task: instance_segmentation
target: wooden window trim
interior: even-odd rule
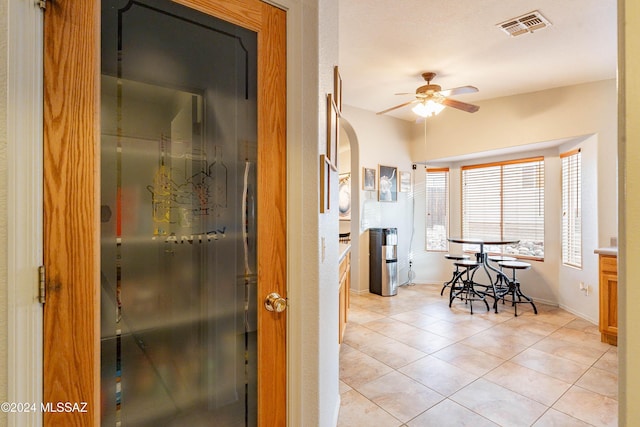
[[[571,156],[582,152],[580,148],[577,149],[571,150],[560,154],[560,158],[563,158]]]
[[[539,161],[544,161],[544,156],[538,156],[534,157],[519,159],[505,161],[495,162],[462,166],[460,170],[467,170],[481,168],[486,168],[498,166],[502,166],[514,164],[527,163]]]

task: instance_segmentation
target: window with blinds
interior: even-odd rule
[[[560,155],[562,162],[562,261],[564,265],[580,268],[582,267],[582,252],[581,247],[582,243],[581,190],[582,185],[581,178],[581,155],[580,150],[575,150]]]
[[[437,169],[427,168],[426,177],[426,251],[448,251],[448,245],[447,237],[449,228],[449,168],[439,168]]]
[[[462,167],[462,233],[465,238],[500,239],[517,239],[520,243],[503,247],[486,245],[485,250],[489,252],[535,259],[544,259],[544,157],[532,158],[486,164],[466,166]],[[471,245],[464,250],[474,250]]]

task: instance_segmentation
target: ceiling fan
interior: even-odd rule
[[[446,90],[442,90],[441,86],[430,83],[437,74],[433,72],[426,72],[421,75],[427,83],[427,84],[417,88],[415,92],[415,99],[395,106],[376,113],[380,115],[396,109],[404,107],[408,105],[416,104],[411,111],[422,117],[428,117],[438,114],[446,106],[454,108],[471,113],[473,113],[479,110],[479,106],[449,98],[449,96],[470,93],[478,92],[477,88],[473,86],[463,86]],[[408,95],[412,93],[399,93],[395,95]]]

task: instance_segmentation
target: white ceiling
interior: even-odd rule
[[[439,84],[444,89],[467,85],[477,86],[479,93],[451,96],[459,101],[470,102],[576,84],[615,78],[617,65],[617,0],[339,0],[339,68],[343,83],[343,104],[376,112],[413,99],[412,95],[393,95],[399,92],[415,92],[416,87],[426,84],[420,75],[426,71],[436,72],[437,76],[432,83]],[[540,12],[553,24],[545,29],[511,38],[495,25],[535,10]],[[408,106],[387,114],[412,121],[417,118]]]

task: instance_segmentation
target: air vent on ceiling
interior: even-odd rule
[[[539,11],[533,11],[516,18],[511,19],[496,25],[504,32],[513,37],[528,33],[534,32],[534,31],[545,28],[552,25]]]

